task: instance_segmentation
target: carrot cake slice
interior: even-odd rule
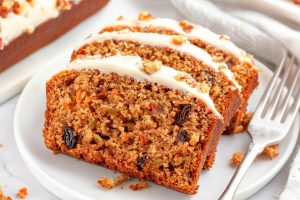
[[[74,54],[73,60],[66,69],[56,74],[47,82],[46,89],[47,106],[45,116],[46,120],[43,132],[46,146],[56,153],[60,152],[91,163],[100,165],[127,175],[150,181],[187,194],[195,194],[198,188],[198,180],[202,168],[215,134],[219,132],[224,123],[221,115],[216,108],[209,94],[209,90],[202,84],[197,82],[188,74],[167,66],[157,60],[153,61],[134,55],[123,56],[119,55],[108,57],[109,52],[105,53],[107,57],[103,58],[98,55],[89,55],[95,53],[92,47],[89,54]],[[113,41],[109,41],[101,49],[107,49]],[[115,45],[119,44],[116,39]],[[128,48],[132,45],[128,43]]]
[[[184,36],[159,34],[155,33],[131,32],[127,30],[125,30],[118,32],[104,32],[106,33],[92,35],[79,45],[72,55],[72,59],[80,58],[80,57],[88,55],[101,55],[105,57],[117,54],[126,55],[140,55],[143,59],[151,61],[159,61],[168,66],[181,71],[188,73],[208,91],[217,109],[223,117],[224,121],[224,126],[220,132],[216,134],[210,155],[211,159],[206,162],[205,167],[210,168],[214,161],[214,157],[218,141],[225,127],[229,122],[239,107],[241,99],[240,90],[240,85],[236,82],[232,73],[228,68],[226,64],[213,62],[212,58],[208,53],[189,42]],[[185,76],[178,76],[177,79],[185,80]]]
[[[108,0],[0,0],[0,72],[11,66],[40,48],[51,42],[91,15],[97,11],[106,4]]]
[[[182,35],[187,37],[191,43],[201,48],[210,54],[215,62],[219,62],[226,63],[235,76],[235,78],[242,88],[242,101],[239,109],[232,119],[225,133],[236,133],[244,131],[246,127],[244,127],[244,121],[247,120],[246,110],[248,101],[253,91],[258,86],[258,70],[254,64],[252,56],[248,54],[233,44],[228,36],[224,35],[219,35],[214,33],[208,29],[198,25],[185,21],[177,21],[172,19],[162,18],[156,18],[147,12],[141,12],[137,19],[126,19],[122,16],[116,21],[102,30],[102,32],[120,31],[118,30],[128,29],[135,32],[148,32],[172,35]]]

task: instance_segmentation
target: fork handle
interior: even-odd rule
[[[246,154],[240,165],[234,174],[228,185],[222,194],[219,198],[219,200],[233,200],[234,196],[235,193],[237,189],[245,174],[249,167],[250,166],[257,156],[259,154],[264,150],[264,146],[258,145],[252,142],[250,145]]]

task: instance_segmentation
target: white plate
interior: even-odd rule
[[[148,189],[140,191],[134,192],[128,189],[128,183],[124,184],[124,189],[117,187],[108,192],[98,187],[96,181],[100,176],[111,177],[118,176],[110,170],[83,162],[61,154],[55,155],[45,147],[42,135],[42,131],[44,119],[45,101],[45,83],[56,71],[65,66],[69,58],[63,58],[54,63],[53,67],[39,73],[32,78],[24,89],[21,95],[15,112],[14,127],[16,142],[20,153],[29,169],[44,187],[62,199],[107,199],[122,200],[126,199],[135,200],[169,199],[173,200],[194,199],[217,199],[235,171],[235,169],[230,166],[229,161],[233,152],[238,151],[246,151],[248,145],[250,140],[247,134],[242,134],[231,136],[223,136],[220,143],[215,165],[212,170],[203,172],[200,179],[200,188],[198,194],[193,196],[187,195],[153,184]],[[299,127],[299,115],[296,120],[288,136],[280,145],[280,155],[271,161],[267,160],[259,159],[251,166],[236,194],[237,199],[245,199],[256,192],[275,176],[285,163],[293,150],[297,139]],[[272,74],[270,70],[259,62],[256,62],[261,70],[260,81],[260,86],[255,92],[250,102],[250,109],[253,109],[264,90],[266,85]]]

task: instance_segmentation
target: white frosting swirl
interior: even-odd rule
[[[208,53],[194,45],[191,44],[187,39],[185,43],[177,45],[172,42],[174,36],[154,33],[131,32],[123,30],[119,32],[107,32],[100,34],[94,34],[89,37],[82,42],[79,46],[75,49],[78,50],[86,44],[90,44],[94,42],[102,42],[108,40],[113,40],[130,41],[139,43],[139,44],[152,46],[167,47],[174,50],[191,56],[201,61],[205,64],[210,67],[217,72],[222,72],[234,85],[238,90],[241,90],[241,86],[237,82],[234,77],[233,73],[229,70],[226,64],[222,63],[217,63],[212,61],[212,57]],[[221,64],[223,66],[220,68]]]
[[[147,74],[143,69],[143,60],[138,56],[121,56],[119,55],[105,58],[101,58],[98,54],[94,56],[89,56],[77,59],[73,61],[68,65],[67,69],[72,69],[76,70],[85,69],[94,69],[99,71],[103,73],[116,73],[122,76],[128,76],[133,78],[138,81],[147,81],[152,83],[156,83],[167,87],[172,89],[181,91],[189,95],[192,95],[202,100],[213,112],[218,118],[222,118],[222,117],[215,107],[213,102],[208,93],[204,93],[200,91],[197,87],[192,87],[184,81],[178,81],[175,77],[179,74],[183,73],[172,68],[162,65],[159,70],[151,74]]]
[[[192,23],[188,23],[193,26],[193,27],[189,33],[183,30],[178,21],[172,19],[164,18],[154,18],[149,20],[127,19],[123,19],[115,21],[110,27],[121,26],[126,26],[131,27],[135,26],[144,27],[163,28],[168,29],[192,39],[198,39],[217,48],[230,53],[240,60],[252,63],[251,59],[247,55],[245,51],[239,48],[229,40],[223,39],[222,40],[221,36],[215,33],[204,27]]]
[[[7,46],[10,42],[21,35],[25,32],[31,33],[40,25],[50,19],[55,18],[59,16],[60,11],[57,7],[57,0],[34,0],[32,5],[25,0],[15,0],[23,7],[21,12],[18,14],[13,13],[15,12],[10,12],[7,17],[4,18],[0,17],[0,27],[1,29],[0,33],[0,37],[3,43],[3,47]],[[75,0],[74,3],[77,4],[82,0]]]

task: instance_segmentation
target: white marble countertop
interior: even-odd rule
[[[13,122],[14,112],[19,96],[16,96],[0,105],[0,144],[2,145],[0,148],[0,185],[7,195],[10,195],[14,200],[17,192],[20,187],[28,187],[29,195],[27,199],[34,200],[46,199],[47,200],[58,199],[39,184],[37,180],[33,176],[26,167],[17,149],[13,133]],[[139,12],[143,10],[148,10],[154,14],[164,17],[183,18],[172,8],[171,4],[167,1],[154,0],[150,1],[144,0],[111,0],[110,4],[102,11],[101,16],[102,19],[99,19],[100,25],[103,23],[113,19],[120,15],[134,16]],[[286,181],[291,160],[290,160],[275,178],[266,186],[253,196],[250,198],[251,200],[272,199],[277,199],[278,194],[280,193]]]

